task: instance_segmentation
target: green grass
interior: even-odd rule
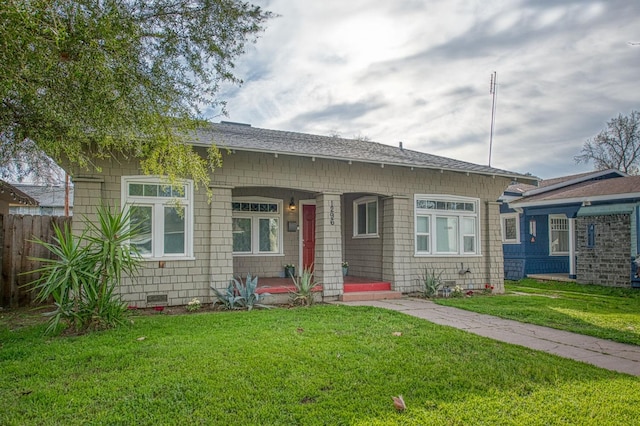
[[[516,282],[505,282],[505,295],[486,297],[474,297],[458,299],[437,299],[436,303],[509,319],[546,326],[624,343],[640,345],[640,290],[632,289],[614,288],[592,285],[582,285],[573,283],[541,282],[530,279],[526,279]]]
[[[136,424],[307,425],[338,424],[467,425],[638,424],[640,413],[640,379],[520,347],[505,344],[401,314],[376,308],[321,305],[311,308],[192,314],[179,316],[157,315],[135,317],[131,327],[74,337],[43,338],[43,326],[21,321],[16,329],[0,316],[0,425],[35,424]],[[402,394],[409,409],[396,413],[390,396]]]

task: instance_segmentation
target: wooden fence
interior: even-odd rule
[[[35,238],[48,242],[53,242],[54,233],[53,224],[61,227],[66,223],[71,223],[71,217],[48,216],[12,215],[0,215],[0,300],[1,306],[13,308],[23,306],[27,306],[33,302],[34,298],[33,292],[26,285],[38,277],[37,275],[29,272],[40,267],[40,263],[32,258],[52,258],[49,250],[34,242]]]

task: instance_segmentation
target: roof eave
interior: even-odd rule
[[[571,204],[587,202],[601,202],[612,201],[640,199],[640,192],[630,193],[592,196],[585,196],[551,200],[529,201],[530,202],[522,201],[523,202],[514,201],[513,206],[508,201],[509,207],[513,208],[518,207],[518,208],[535,207],[548,206],[566,204]]]
[[[538,182],[537,178],[514,173],[512,174],[500,172],[486,172],[445,167],[421,165],[382,161],[376,161],[357,159],[346,157],[319,155],[307,153],[283,152],[273,150],[250,148],[227,147],[219,145],[218,148],[233,151],[239,151],[265,153],[276,155],[286,155],[298,157],[327,159],[348,162],[355,162],[367,164],[375,164],[385,166],[393,166],[409,168],[425,169],[455,172],[469,174],[475,174],[496,177],[503,177],[511,179],[515,179],[520,182]],[[193,146],[208,148],[211,145],[203,143],[192,143]]]

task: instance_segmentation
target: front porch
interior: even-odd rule
[[[339,296],[339,300],[344,301],[378,300],[385,299],[396,299],[402,297],[401,292],[391,290],[391,283],[366,277],[352,276],[348,275],[343,277],[343,294]],[[268,293],[274,295],[280,295],[295,291],[295,286],[290,278],[272,277],[258,279],[258,294]],[[317,284],[312,291],[321,293],[324,290],[322,284]],[[283,302],[282,298],[278,297],[276,300]]]

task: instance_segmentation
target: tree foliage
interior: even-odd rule
[[[203,123],[202,108],[225,108],[215,97],[222,82],[241,83],[233,74],[234,60],[243,52],[247,42],[254,41],[271,14],[256,6],[236,0],[5,0],[0,7],[0,101],[3,105],[0,109],[0,169],[19,164],[21,173],[37,171],[47,156],[56,161],[86,169],[96,167],[96,160],[118,156],[140,159],[143,171],[172,177],[190,177],[205,185],[208,181],[208,169],[220,166],[220,154],[214,146],[204,159],[183,144],[190,132]]]
[[[596,170],[617,169],[630,174],[638,174],[640,163],[640,111],[633,111],[627,116],[619,115],[607,122],[607,127],[596,136],[586,141],[582,149],[581,154],[574,157],[577,163],[587,163],[593,161]]]

